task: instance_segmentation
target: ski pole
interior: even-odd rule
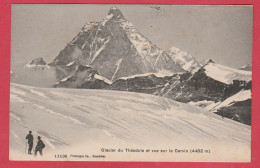
[[[35,153],[34,144],[32,146],[32,151],[33,151],[32,155],[36,154]]]
[[[27,142],[26,140],[25,150],[25,154],[26,154],[27,148]]]

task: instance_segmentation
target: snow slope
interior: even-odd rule
[[[241,91],[230,97],[225,100],[219,104],[218,104],[209,111],[216,111],[221,108],[230,106],[237,102],[244,101],[252,98],[251,94],[251,90],[241,90]]]
[[[251,71],[247,71],[239,70],[227,67],[222,65],[216,64],[212,62],[211,62],[204,66],[205,72],[207,75],[208,76],[216,80],[226,84],[230,84],[234,81],[232,80],[241,80],[248,81],[252,80],[252,73]]]
[[[163,161],[198,161],[199,159],[205,161],[250,161],[250,133],[251,127],[244,125],[228,119],[223,119],[219,116],[194,106],[177,102],[164,98],[146,94],[117,91],[46,88],[38,88],[20,85],[12,83],[10,93],[10,160],[30,160],[34,159],[47,160],[54,160],[54,154],[101,154],[106,155],[106,159],[90,158],[84,160],[149,160],[151,159]],[[128,153],[101,153],[100,148],[113,148],[113,147],[153,149],[173,149],[178,148],[183,149],[202,148],[211,150],[212,154],[190,155],[167,153],[163,155],[141,154],[135,154],[129,157]],[[43,158],[35,158],[24,154],[25,152],[25,137],[29,130],[32,130],[35,139],[39,134],[46,145]],[[79,158],[70,158],[60,160],[76,160]],[[242,154],[238,154],[237,150],[243,150]],[[225,151],[225,155],[221,154]]]

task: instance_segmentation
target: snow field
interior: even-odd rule
[[[209,63],[209,64],[204,67],[204,68],[206,71],[205,72],[207,75],[208,76],[223,83],[230,84],[234,81],[232,80],[243,80],[248,81],[252,80],[252,73],[251,71],[247,71],[239,70],[231,68],[221,65],[213,63]]]
[[[223,150],[228,146],[232,154],[237,152],[233,150],[241,149],[245,150],[246,158],[250,157],[250,143],[251,127],[236,122],[228,119],[223,120],[221,117],[200,108],[190,105],[173,101],[165,98],[145,94],[115,91],[50,88],[36,88],[15,84],[11,84],[10,109],[10,159],[20,159],[25,160],[32,159],[24,156],[25,150],[25,137],[29,130],[32,130],[35,138],[39,135],[41,136],[46,145],[44,152],[47,156],[43,159],[52,160],[52,154],[58,151],[67,152],[91,151],[95,153],[100,153],[100,147],[114,147],[118,146],[127,147],[167,147],[183,147],[187,145],[197,147],[205,146],[217,150]],[[128,159],[139,160],[146,160],[146,158],[138,154]],[[116,160],[123,156],[114,155],[108,155],[107,160]],[[167,155],[165,158],[157,158],[157,160],[165,160],[174,159]],[[224,160],[230,158],[219,155],[219,160]],[[177,157],[173,160],[182,160],[186,157]],[[208,156],[207,160],[213,159],[213,156]]]

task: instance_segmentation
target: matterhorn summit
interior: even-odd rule
[[[111,16],[118,19],[125,19],[121,11],[116,7],[111,7],[108,13],[108,17],[109,16],[113,15]]]
[[[57,78],[60,80],[74,74],[78,66],[82,64],[93,67],[99,74],[112,82],[120,78],[135,75],[147,73],[156,73],[162,71],[170,71],[173,73],[184,72],[184,69],[177,63],[165,52],[152,43],[145,37],[137,31],[133,24],[127,21],[120,10],[115,7],[111,7],[107,15],[101,22],[90,22],[83,26],[83,27],[77,36],[70,42],[67,45],[59,54],[50,65],[55,67],[57,72]]]

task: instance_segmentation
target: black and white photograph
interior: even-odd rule
[[[253,7],[249,5],[166,5],[80,4],[12,4],[11,24],[10,115],[9,160],[80,161],[110,161],[215,162],[251,162],[251,112],[252,90],[252,39]]]

